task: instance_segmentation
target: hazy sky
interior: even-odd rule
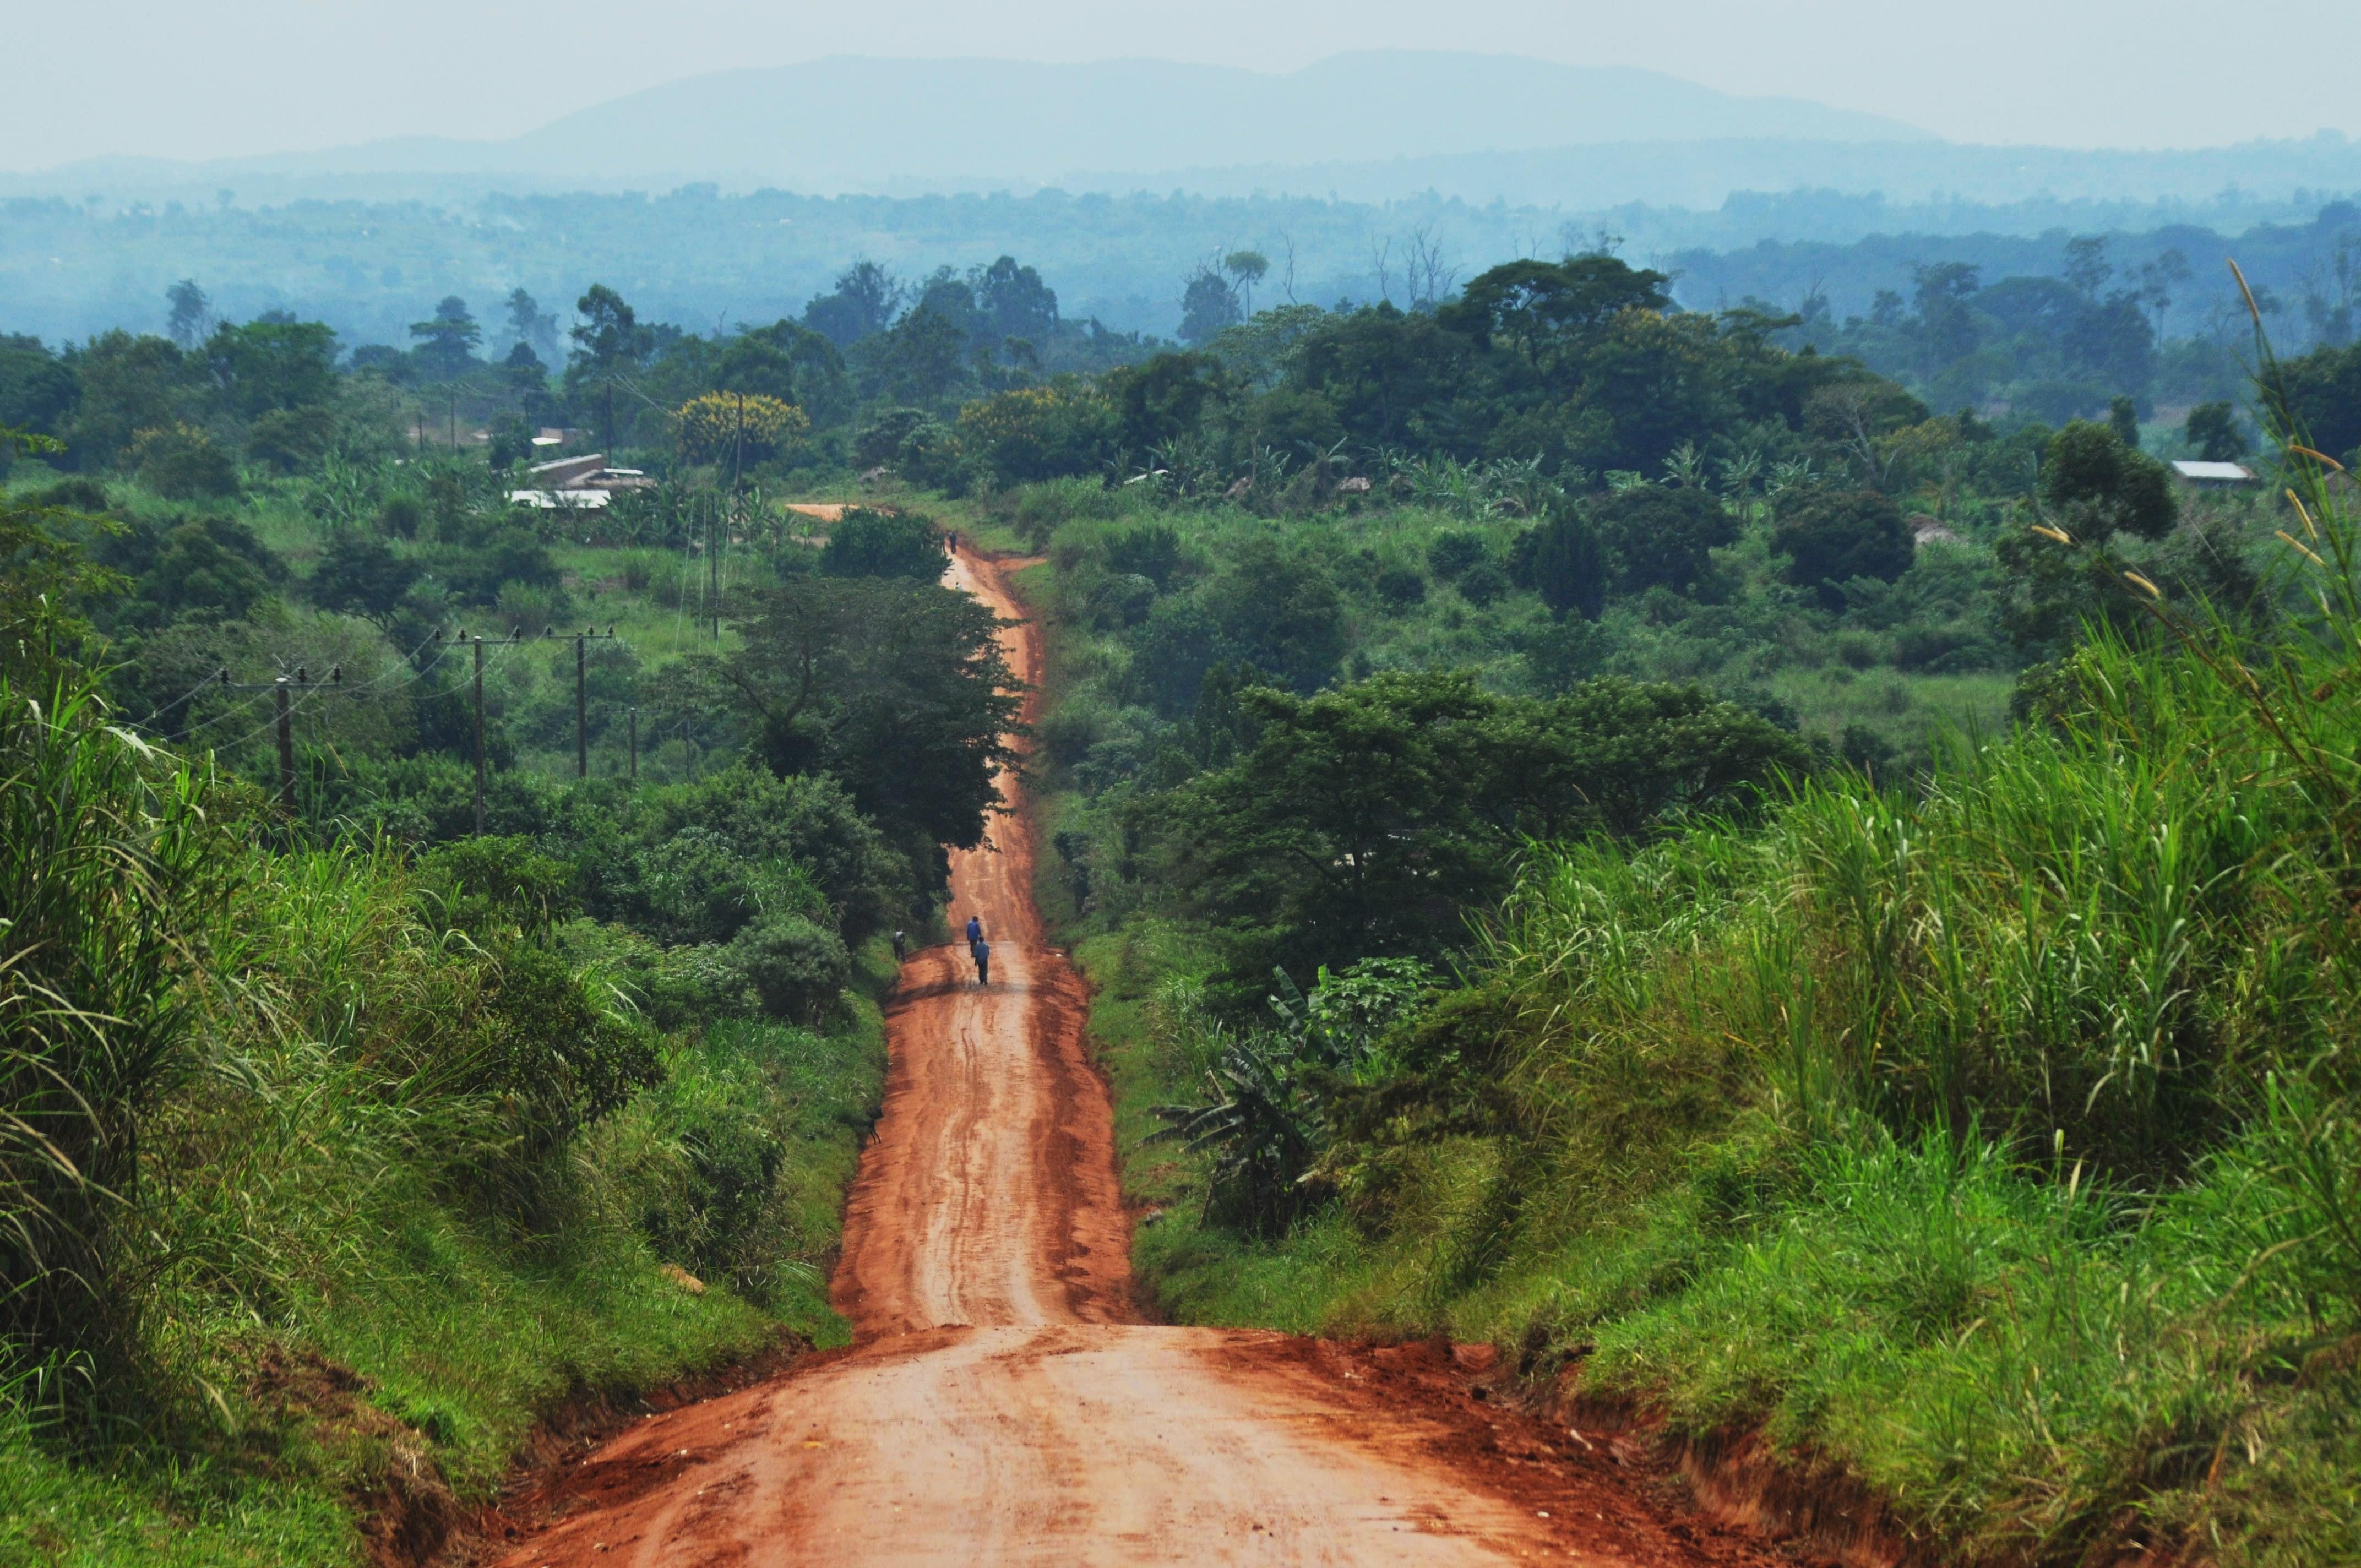
[[[0,29],[14,60],[0,104],[0,167],[27,170],[105,152],[194,158],[306,148],[416,133],[497,138],[598,101],[698,71],[853,53],[1074,60],[1136,55],[1283,70],[1354,48],[1451,48],[1658,70],[1729,92],[1793,95],[1899,117],[1958,140],[2180,148],[2334,129],[2361,137],[2353,61],[2361,55],[2361,2],[2281,0],[2247,27],[2220,0],[1697,0],[1676,6],[1563,0],[885,0],[818,5],[775,0],[241,0],[204,6],[176,0],[0,0]]]

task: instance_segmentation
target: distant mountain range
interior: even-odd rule
[[[177,174],[192,184],[256,174],[325,176],[361,174],[501,175],[544,181],[713,181],[824,193],[902,190],[919,183],[1049,185],[1094,169],[1089,190],[1162,171],[1246,165],[1320,165],[1498,153],[1584,144],[1767,138],[1807,142],[1936,142],[1928,133],[1898,121],[1790,98],[1733,96],[1651,71],[1557,65],[1517,57],[1448,52],[1369,51],[1340,54],[1288,74],[1136,59],[1082,64],[851,57],[701,75],[606,102],[508,141],[415,137],[198,164],[128,158],[89,160],[46,172],[55,185],[150,182]]]

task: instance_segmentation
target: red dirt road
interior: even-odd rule
[[[1045,946],[1029,894],[1033,849],[1021,814],[995,819],[992,848],[952,857],[952,918],[980,914],[994,949],[992,986],[978,989],[961,946],[914,956],[887,1008],[892,1059],[884,1115],[853,1190],[833,1299],[857,1330],[852,1349],[810,1358],[758,1386],[642,1420],[504,1510],[533,1524],[501,1568],[686,1568],[708,1564],[1465,1564],[1537,1560],[1661,1566],[1773,1562],[1748,1544],[1664,1508],[1596,1444],[1476,1398],[1448,1354],[1430,1347],[1349,1348],[1269,1333],[1145,1326],[1132,1300],[1108,1096],[1084,1056],[1084,989],[1061,955]],[[1015,619],[999,565],[962,554],[950,577]],[[1029,626],[1005,634],[1018,674],[1038,675],[1040,640]]]

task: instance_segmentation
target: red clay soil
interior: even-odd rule
[[[952,857],[953,922],[979,915],[994,950],[991,985],[977,986],[961,945],[914,955],[888,1004],[891,1063],[884,1113],[852,1192],[833,1299],[855,1325],[856,1343],[734,1393],[650,1417],[508,1503],[506,1568],[791,1564],[1470,1563],[1540,1560],[1686,1568],[1792,1562],[1704,1522],[1634,1451],[1506,1407],[1484,1387],[1486,1353],[1441,1345],[1347,1346],[1267,1332],[1148,1326],[1134,1306],[1108,1096],[1085,1055],[1083,984],[1042,935],[1029,895],[1034,848],[1021,809],[995,819],[990,847]],[[1003,562],[962,553],[950,576],[1014,620]],[[1040,637],[1025,625],[1004,633],[1012,663],[1028,681],[1039,672]]]

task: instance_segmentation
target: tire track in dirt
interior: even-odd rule
[[[1352,1350],[1268,1332],[1150,1327],[1135,1310],[1108,1096],[1086,1056],[1084,987],[1063,956],[1047,945],[1029,894],[1034,851],[1016,780],[1003,779],[1005,804],[985,848],[952,855],[952,921],[980,914],[994,948],[994,983],[976,987],[961,946],[929,948],[909,959],[886,1010],[891,1062],[884,1113],[852,1191],[832,1299],[854,1324],[857,1343],[735,1393],[647,1419],[505,1509],[523,1525],[501,1568],[720,1564],[1462,1564],[1542,1560],[1646,1565],[1758,1564],[1774,1558],[1665,1510],[1608,1459],[1559,1453],[1540,1423],[1478,1401],[1444,1354]],[[1016,620],[1004,563],[962,552],[950,578]],[[1018,625],[1003,633],[1013,668],[1038,684],[1042,649],[1038,628]]]

